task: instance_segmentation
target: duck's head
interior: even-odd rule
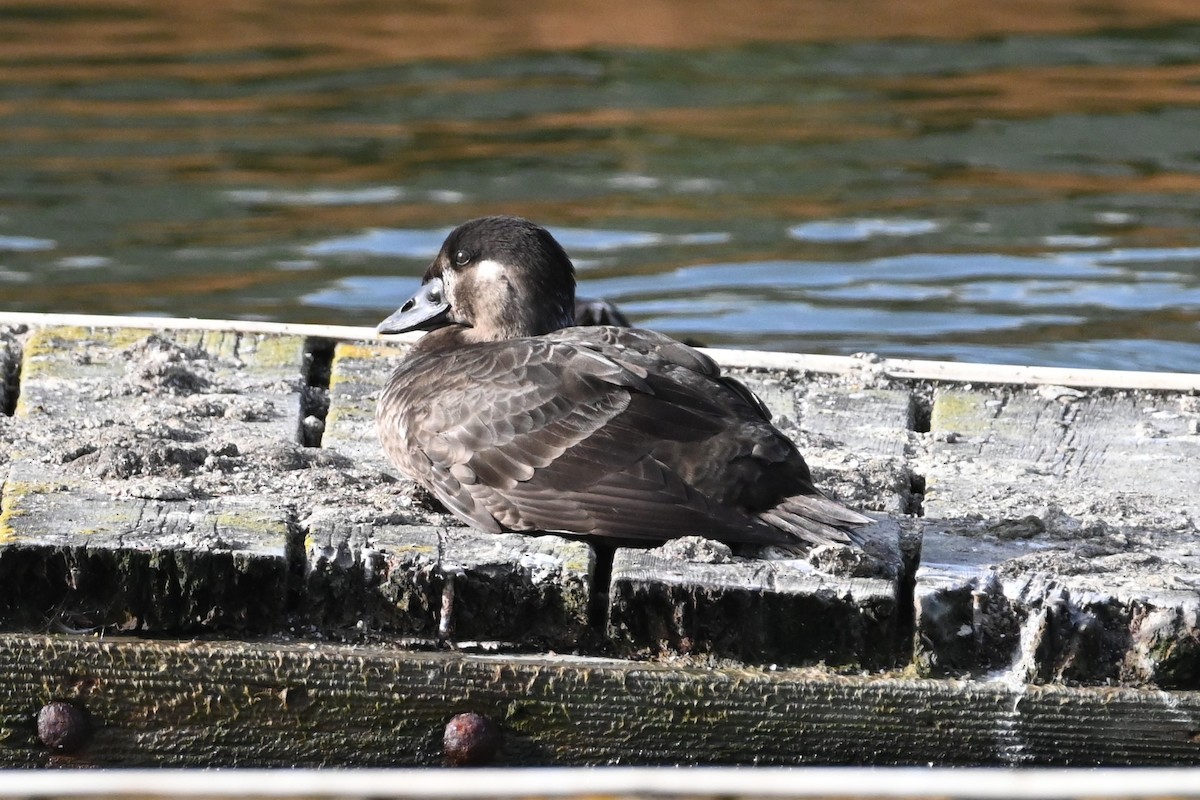
[[[492,216],[471,220],[452,230],[425,274],[420,289],[377,327],[384,334],[458,326],[460,338],[466,341],[497,341],[517,337],[541,335],[574,324],[575,281],[573,265],[562,247],[545,229],[523,218],[504,216]]]

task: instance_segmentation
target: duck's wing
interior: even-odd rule
[[[604,340],[582,338],[568,332],[441,352],[424,369],[428,398],[414,399],[411,388],[394,379],[381,402],[381,434],[395,461],[406,460],[414,476],[427,486],[451,511],[484,530],[540,530],[658,541],[693,533],[731,541],[784,542],[791,538],[764,522],[702,493],[653,453],[665,443],[702,442],[720,430],[719,409],[700,396],[684,403],[687,392],[635,361],[620,363]],[[389,421],[385,406],[405,407],[406,419]],[[403,425],[407,436],[389,436],[388,426]]]
[[[723,375],[718,364],[709,356],[691,346],[652,330],[617,326],[605,326],[590,328],[569,328],[558,331],[553,335],[558,339],[585,347],[599,349],[616,362],[639,373],[663,373],[674,381],[685,383],[704,394],[712,391],[731,392],[738,397],[738,412],[755,416],[766,422],[771,421],[771,413],[764,403],[744,384],[732,377]],[[727,404],[721,413],[730,413]]]
[[[654,398],[633,396],[633,407],[650,406],[650,419],[640,421],[643,430],[654,430],[656,417],[662,416],[661,401],[670,405],[673,411],[686,408],[695,416],[719,421],[715,428],[708,426],[698,441],[679,436],[661,440],[654,455],[707,497],[748,510],[769,525],[812,544],[851,543],[857,541],[855,530],[873,521],[823,495],[813,482],[807,464],[792,442],[770,423],[771,415],[764,403],[744,384],[723,372],[707,354],[657,332],[639,328],[567,328],[554,334],[562,340],[598,349],[621,366],[645,376]],[[631,419],[627,423],[637,427],[639,421]]]

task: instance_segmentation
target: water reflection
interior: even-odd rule
[[[1067,0],[1036,11],[989,5],[964,16],[956,4],[902,5],[864,0],[853,15],[814,0],[757,3],[753,14],[731,0],[581,3],[555,8],[495,2],[447,11],[435,4],[306,5],[282,10],[270,3],[31,2],[5,9],[0,62],[0,308],[191,315],[371,324],[406,295],[451,226],[480,213],[518,213],[549,225],[578,260],[585,290],[619,301],[637,322],[719,345],[1152,369],[1197,369],[1200,333],[1200,12],[1187,0],[1096,4]]]
[[[824,220],[809,222],[794,226],[787,231],[790,236],[798,240],[825,243],[863,242],[874,237],[887,236],[904,237],[932,233],[941,228],[937,222],[930,220],[878,219],[853,219],[851,220]]]

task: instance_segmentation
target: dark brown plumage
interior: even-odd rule
[[[711,358],[662,334],[616,326],[572,327],[575,310],[574,273],[568,256],[546,230],[518,217],[488,217],[467,222],[452,232],[426,273],[420,290],[378,328],[382,333],[428,330],[389,379],[376,411],[380,437],[389,458],[406,475],[428,488],[459,518],[484,531],[547,531],[655,542],[686,535],[700,535],[730,542],[808,544],[854,541],[853,530],[871,520],[821,495],[795,445],[770,424],[767,409],[743,384],[722,374]]]

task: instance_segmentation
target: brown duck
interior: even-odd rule
[[[871,520],[821,495],[795,445],[770,423],[769,411],[747,387],[727,375],[705,354],[653,331],[617,326],[575,327],[575,279],[572,261],[548,231],[522,218],[496,216],[470,220],[453,231],[428,269],[418,292],[378,326],[382,334],[427,330],[387,382],[377,408],[378,429],[386,454],[401,472],[428,489],[457,517],[480,530],[556,532],[654,543],[688,534],[731,542],[796,544],[855,543],[855,530]]]

